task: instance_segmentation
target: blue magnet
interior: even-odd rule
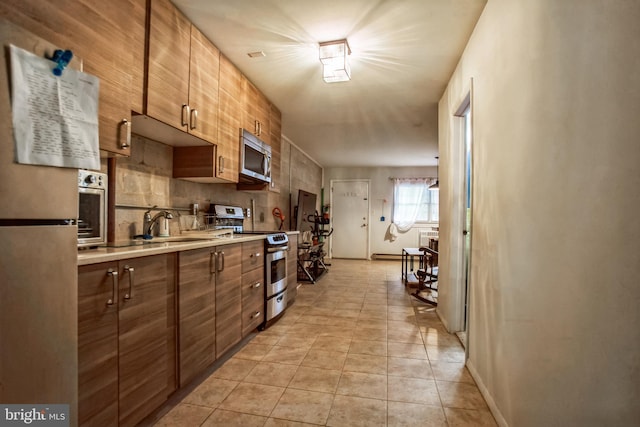
[[[52,70],[53,74],[57,76],[61,76],[63,71],[72,59],[73,55],[72,51],[68,50],[55,50],[52,58],[49,58],[57,64]]]

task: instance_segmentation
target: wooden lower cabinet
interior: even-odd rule
[[[101,425],[134,426],[150,413],[164,403],[170,394],[176,389],[175,268],[175,254],[165,254],[78,267],[78,303],[79,425]]]
[[[242,337],[246,336],[262,324],[265,318],[264,306],[265,302],[264,289],[264,268],[257,268],[247,273],[243,273],[242,278]]]
[[[179,345],[180,387],[186,385],[211,364],[215,361],[216,357],[216,266],[216,253],[215,248],[206,248],[180,252],[178,256],[179,272],[178,293],[179,315]]]
[[[288,245],[289,249],[287,255],[287,296],[290,304],[297,298],[297,272],[298,250],[297,234],[288,235],[289,241]]]
[[[242,272],[241,263],[242,249],[241,242],[217,247],[216,283],[215,308],[216,340],[216,357],[218,358],[242,339],[241,306],[241,276]]]
[[[263,323],[265,319],[265,270],[264,265],[265,257],[263,240],[257,240],[243,243],[242,250],[242,336],[245,337]]]

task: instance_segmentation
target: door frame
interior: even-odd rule
[[[366,257],[363,259],[370,260],[371,258],[370,242],[371,240],[370,236],[371,230],[371,179],[330,179],[330,204],[333,209],[334,203],[333,193],[334,183],[339,182],[365,182],[367,185],[367,220],[366,243]],[[329,258],[333,258],[333,234],[329,240]],[[333,213],[330,217],[330,227],[333,227],[334,218],[333,220]]]
[[[471,79],[462,99],[457,104],[456,109],[453,113],[454,131],[453,146],[451,162],[451,170],[453,177],[452,184],[457,187],[451,189],[460,196],[453,199],[452,212],[456,219],[452,223],[450,240],[452,244],[451,253],[451,267],[456,271],[452,276],[453,300],[451,320],[451,332],[466,332],[465,354],[467,358],[469,353],[470,334],[473,326],[470,321],[472,308],[470,295],[473,291],[472,280],[473,211],[476,204],[475,189],[473,184],[474,166],[474,124],[473,91],[473,80]],[[468,109],[470,110],[471,128],[470,140],[471,150],[471,234],[469,238],[469,272],[468,283],[465,282],[466,271],[465,256],[465,237],[463,233],[466,227],[466,184],[465,180],[466,164],[466,134],[464,113]],[[466,320],[465,317],[465,305],[466,307]]]

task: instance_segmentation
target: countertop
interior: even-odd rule
[[[92,249],[87,249],[79,250],[78,255],[78,266],[107,262],[117,261],[122,259],[126,259],[142,257],[153,255],[197,249],[265,239],[265,235],[235,234],[231,236],[206,238],[201,240],[179,241],[162,241],[162,239],[153,240],[133,246],[109,247],[100,247]],[[284,231],[289,235],[294,235],[300,233],[297,231]],[[180,236],[173,236],[174,239],[180,239]]]

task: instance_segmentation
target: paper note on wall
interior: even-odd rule
[[[56,63],[11,45],[11,77],[13,126],[16,154],[16,163],[100,170],[98,127],[98,111],[99,81],[97,77],[68,68],[58,78],[51,72]]]

